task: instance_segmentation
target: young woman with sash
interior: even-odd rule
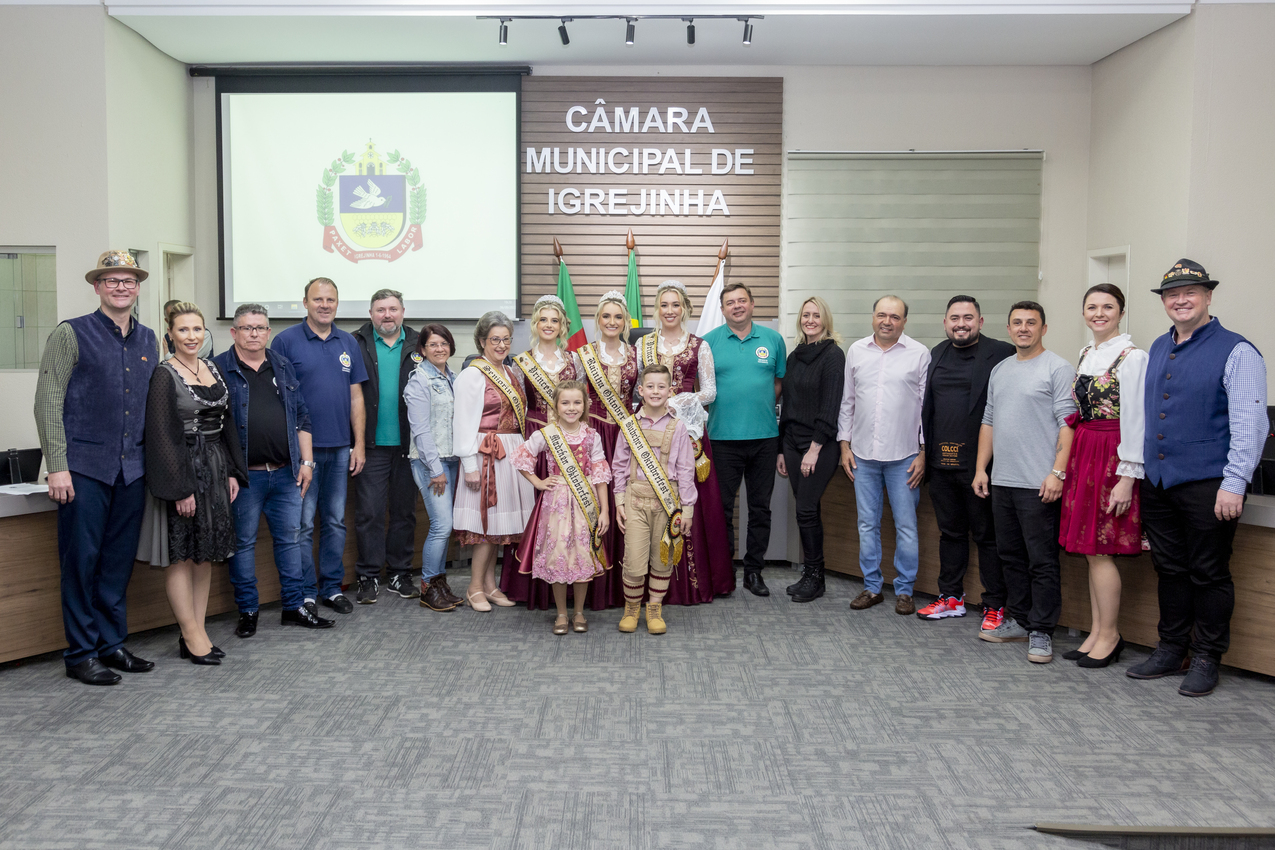
[[[599,434],[586,424],[588,406],[585,385],[578,381],[561,381],[555,392],[555,422],[533,433],[514,453],[513,464],[541,493],[518,550],[519,571],[551,585],[558,616],[552,633],[563,636],[569,629],[581,633],[588,631],[583,609],[590,582],[611,568],[602,549],[601,537],[609,523],[607,483],[612,479]],[[568,620],[566,599],[569,586],[574,591],[574,615]],[[546,460],[545,475],[536,474],[539,459]]]
[[[502,364],[512,342],[513,322],[500,311],[484,313],[475,328],[474,341],[481,355],[459,373],[454,384],[453,452],[460,458],[465,486],[458,487],[452,520],[459,544],[473,546],[472,573],[466,599],[475,611],[491,611],[491,603],[504,607],[515,604],[497,588],[494,572],[497,546],[519,543],[534,505],[534,488],[512,465],[512,455],[523,442],[527,408],[521,373]]]
[[[583,346],[577,353],[581,361],[588,390],[588,424],[600,435],[607,462],[613,462],[617,442],[622,440],[618,421],[632,413],[632,401],[638,373],[636,350],[627,343],[631,321],[623,293],[612,289],[603,295],[595,313],[596,342]],[[590,605],[595,611],[623,605],[623,585],[617,570],[611,570],[596,578],[593,583]],[[609,525],[601,540],[609,563],[618,564],[624,556],[624,534],[616,527],[614,503],[612,499],[609,508]]]
[[[524,427],[524,437],[529,438],[541,428],[555,421],[553,399],[559,381],[582,379],[582,368],[576,355],[565,350],[570,331],[562,301],[555,295],[543,295],[535,302],[530,322],[533,339],[531,348],[513,357],[522,377],[522,387],[527,400],[527,414]],[[548,584],[537,580],[518,566],[513,546],[505,549],[500,582],[500,589],[512,600],[527,603],[530,610],[545,610],[553,605],[552,592]],[[538,460],[535,474],[543,479],[547,474],[547,456],[542,454]]]
[[[691,303],[683,283],[667,279],[656,290],[656,310],[659,327],[636,344],[638,368],[660,362],[671,370],[675,394],[668,405],[675,418],[683,422],[696,448],[698,506],[691,535],[685,542],[681,564],[675,568],[666,603],[687,605],[710,602],[714,596],[728,594],[735,589],[735,578],[720,492],[712,464],[711,446],[704,431],[708,418],[706,407],[716,399],[715,373],[711,350],[702,340],[685,329],[684,324],[691,314]]]

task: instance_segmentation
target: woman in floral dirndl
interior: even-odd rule
[[[1111,283],[1090,287],[1083,299],[1084,318],[1095,339],[1082,350],[1072,393],[1080,409],[1067,420],[1076,431],[1066,472],[1061,510],[1060,544],[1069,552],[1087,556],[1093,624],[1090,634],[1079,648],[1063,655],[1086,668],[1104,667],[1118,660],[1125,643],[1117,630],[1122,581],[1114,557],[1141,553],[1141,530],[1138,479],[1143,478],[1143,388],[1148,356],[1118,330],[1126,302],[1122,291]]]

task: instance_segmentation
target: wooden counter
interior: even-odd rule
[[[60,579],[57,551],[57,511],[44,512],[0,518],[0,619],[0,662],[27,657],[66,648],[61,610]],[[133,633],[176,623],[166,596],[163,571],[136,562],[127,597],[129,631]],[[265,605],[279,600],[279,582],[273,559],[272,541],[263,518],[256,547],[256,563],[260,604]],[[208,612],[209,616],[236,610],[232,589],[225,564],[214,564]],[[344,556],[346,585],[354,583],[356,555],[352,499],[346,516],[347,536]],[[430,524],[418,497],[416,538],[412,566],[420,569],[421,549]]]
[[[1237,532],[1231,566],[1235,587],[1236,603],[1231,625],[1231,647],[1222,662],[1230,666],[1275,676],[1275,529],[1241,523]],[[1156,645],[1158,616],[1157,579],[1148,554],[1134,558],[1116,558],[1123,581],[1120,632],[1127,640],[1146,646]],[[861,577],[858,565],[858,535],[853,484],[842,475],[835,476],[822,502],[827,569]],[[1062,608],[1060,626],[1088,631],[1091,625],[1087,562],[1083,557],[1062,554]],[[918,510],[920,563],[915,590],[937,596],[939,534],[929,495],[923,489]],[[882,570],[887,586],[893,579],[894,528],[888,506],[882,524]],[[965,579],[966,602],[978,605],[981,597],[976,548],[971,547],[970,567]]]

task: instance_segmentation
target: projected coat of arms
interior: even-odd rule
[[[425,218],[426,196],[419,170],[396,150],[382,158],[370,139],[361,158],[346,150],[323,171],[320,185],[316,191],[318,221],[324,228],[323,248],[330,253],[336,252],[355,263],[365,260],[393,261],[423,246],[422,226]]]

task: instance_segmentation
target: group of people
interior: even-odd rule
[[[909,306],[891,294],[872,305],[872,334],[843,350],[828,304],[816,295],[800,304],[792,353],[779,333],[753,321],[753,294],[739,282],[722,287],[723,324],[700,337],[685,329],[693,307],[683,284],[667,280],[656,289],[656,328],[634,340],[624,295],[606,292],[595,310],[596,341],[569,352],[567,309],[554,295],[538,299],[531,314],[532,346],[512,353],[514,323],[502,312],[485,313],[474,329],[475,356],[454,373],[455,340],[442,324],[406,327],[402,293],[384,289],[372,295],[368,321],[352,335],[334,326],[340,296],[333,280],[317,277],[304,288],[306,319],[273,338],[266,307],[246,303],[235,310],[231,348],[209,359],[204,317],[194,303],[168,305],[165,361],[156,338],[131,315],[145,273],[127,252],[110,251],[86,277],[100,297],[101,309],[59,325],[45,349],[35,415],[58,513],[67,675],[93,685],[154,667],[125,649],[125,593],[134,557],[166,570],[166,591],[181,629],[179,652],[195,664],[216,665],[225,656],[204,630],[213,561],[228,560],[243,639],[256,633],[259,611],[254,552],[261,517],[270,525],[285,625],[331,628],[318,604],[345,615],[355,608],[343,590],[347,485],[354,481],[358,604],[374,604],[383,588],[438,612],[512,606],[555,607],[554,634],[588,631],[585,611],[623,606],[620,631],[666,632],[665,606],[705,603],[734,591],[733,506],[744,482],[748,512],[742,559],[744,589],[761,597],[775,473],[787,478],[794,494],[804,570],[786,592],[800,604],[823,596],[825,564],[821,498],[839,466],[854,484],[863,590],[849,605],[859,611],[884,602],[880,530],[887,498],[894,521],[895,612],[935,620],[966,616],[964,584],[971,539],[978,550],[984,641],[1027,641],[1029,662],[1048,662],[1061,606],[1059,548],[1088,557],[1094,628],[1071,657],[1087,668],[1118,661],[1120,577],[1114,558],[1150,549],[1160,580],[1160,646],[1128,675],[1151,678],[1188,671],[1181,693],[1208,694],[1229,639],[1231,541],[1266,431],[1265,365],[1255,347],[1208,315],[1214,282],[1199,265],[1182,259],[1156,289],[1174,326],[1145,353],[1119,330],[1125,295],[1113,285],[1094,286],[1083,297],[1082,311],[1093,338],[1075,367],[1044,348],[1045,308],[1026,300],[1010,308],[1007,343],[986,337],[978,301],[959,294],[946,305],[945,340],[931,350],[905,334]],[[916,509],[926,479],[940,531],[940,598],[918,611],[912,599],[919,561]],[[462,598],[448,586],[446,566],[451,539],[472,549],[472,575]],[[417,491],[430,517],[419,590],[411,577]]]

